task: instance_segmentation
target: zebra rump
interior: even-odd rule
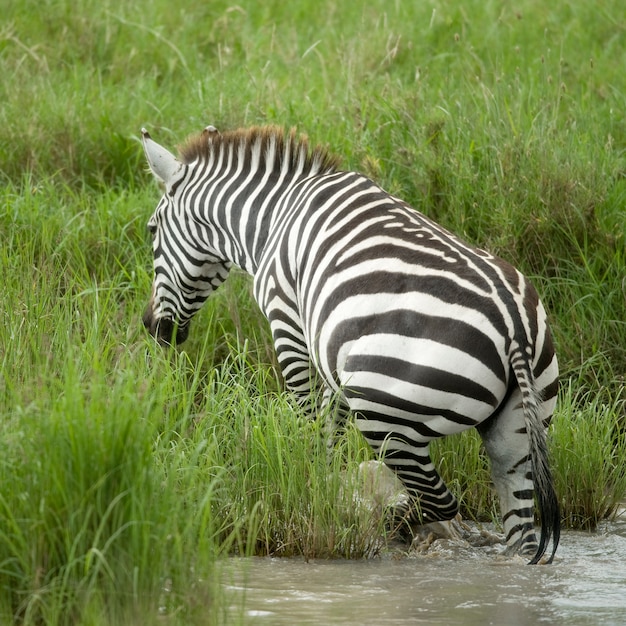
[[[143,145],[150,168],[166,189],[147,225],[153,236],[154,272],[152,294],[143,319],[148,330],[164,344],[185,340],[193,315],[223,282],[234,264],[254,276],[254,295],[269,324],[287,389],[304,400],[319,391],[325,403],[338,398],[337,423],[351,413],[367,441],[404,483],[410,503],[396,514],[407,525],[453,519],[459,506],[430,459],[429,442],[476,426],[483,440],[500,504],[508,551],[531,556],[531,564],[541,561],[552,538],[551,563],[559,541],[560,515],[548,461],[546,433],[556,402],[558,367],[545,311],[531,282],[507,262],[465,242],[362,175],[339,169],[338,160],[321,147],[310,147],[306,139],[272,126],[219,133],[212,125],[182,144],[178,159],[143,131]],[[535,496],[541,524],[539,540],[534,529]]]

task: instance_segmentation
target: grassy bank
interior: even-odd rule
[[[0,369],[0,617],[27,624],[153,624],[219,623],[228,598],[219,586],[219,555],[234,553],[356,557],[375,553],[381,529],[379,520],[353,505],[358,463],[369,456],[356,432],[348,430],[329,469],[318,423],[303,421],[283,395],[266,326],[251,297],[247,277],[237,273],[199,315],[183,353],[164,353],[145,337],[139,318],[150,291],[151,253],[145,225],[159,194],[146,172],[136,134],[143,124],[170,147],[210,122],[219,128],[262,123],[293,125],[344,157],[344,166],[362,171],[456,232],[514,262],[533,279],[549,310],[562,370],[562,391],[550,439],[565,523],[590,529],[626,496],[625,406],[626,336],[625,246],[626,30],[621,3],[610,0],[598,7],[577,1],[558,8],[527,0],[509,8],[497,2],[359,3],[193,3],[177,9],[158,1],[119,6],[105,2],[59,0],[45,3],[12,3],[0,32],[1,95],[0,122]],[[490,518],[496,509],[478,439],[474,434],[437,443],[439,463],[470,517]]]

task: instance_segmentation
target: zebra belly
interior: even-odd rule
[[[506,340],[500,329],[495,329],[493,320],[502,318],[460,303],[450,304],[433,295],[413,292],[391,294],[361,294],[346,298],[327,309],[328,313],[309,329],[308,336],[317,368],[330,386],[344,395],[351,409],[374,418],[379,415],[414,429],[416,423],[425,425],[420,432],[436,436],[454,433],[476,425],[490,416],[506,395],[509,373]]]
[[[454,347],[426,338],[417,338],[385,333],[375,333],[363,336],[343,348],[335,378],[351,409],[373,421],[379,417],[389,431],[389,422],[393,421],[395,434],[403,434],[410,440],[428,439],[461,431],[476,425],[490,416],[506,393],[506,383],[474,356]]]

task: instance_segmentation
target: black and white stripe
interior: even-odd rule
[[[459,507],[429,458],[430,440],[477,426],[491,460],[493,480],[500,498],[507,543],[512,550],[533,554],[532,563],[540,560],[553,536],[552,560],[559,539],[559,512],[546,455],[545,432],[555,404],[558,369],[544,309],[532,285],[507,262],[470,246],[358,173],[338,171],[335,160],[320,148],[310,150],[306,142],[271,126],[220,134],[211,127],[182,146],[180,161],[144,134],[144,146],[151,169],[167,189],[148,225],[154,233],[155,281],[143,323],[166,343],[177,328],[179,341],[185,338],[190,318],[214,289],[225,280],[232,263],[254,275],[254,295],[269,321],[286,385],[304,398],[311,392],[312,381],[320,381],[326,399],[338,395],[346,409],[354,413],[360,431],[407,487],[412,504],[403,514],[407,520],[424,522],[453,519]],[[542,524],[539,542],[533,528],[534,495],[537,499]]]

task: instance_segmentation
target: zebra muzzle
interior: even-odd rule
[[[144,313],[142,320],[145,327],[152,336],[162,345],[172,345],[173,343],[180,344],[184,342],[188,337],[189,325],[179,325],[170,318],[155,318],[150,304]]]

